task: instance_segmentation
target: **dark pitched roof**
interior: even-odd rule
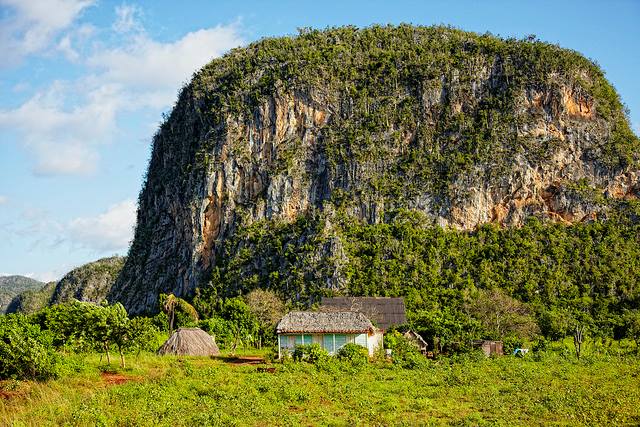
[[[323,297],[321,303],[320,311],[354,311],[363,313],[369,319],[378,327],[385,330],[392,326],[407,323],[404,298],[370,297]]]
[[[353,312],[349,311],[345,312],[326,312],[298,311],[296,312],[290,312],[281,319],[276,328],[278,333],[361,333],[374,330],[372,323],[361,313]]]

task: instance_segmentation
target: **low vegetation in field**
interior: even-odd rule
[[[568,345],[556,343],[553,349],[519,358],[509,356],[487,359],[477,354],[425,361],[411,370],[387,361],[362,364],[330,359],[315,364],[290,361],[268,365],[255,363],[255,358],[219,358],[160,357],[145,353],[131,360],[131,368],[109,370],[98,354],[68,356],[64,362],[66,375],[44,383],[7,381],[2,383],[0,415],[3,424],[16,425],[384,425],[456,424],[461,425],[504,424],[539,425],[553,423],[576,425],[617,424],[637,425],[640,421],[640,362],[635,356],[617,347],[593,347],[578,361]]]
[[[527,346],[531,351],[523,357],[486,358],[468,344],[473,330],[465,329],[464,337],[453,333],[463,329],[465,324],[433,319],[426,323],[439,326],[427,337],[435,359],[428,359],[397,330],[387,330],[383,347],[393,352],[388,358],[383,349],[370,361],[364,348],[348,343],[333,358],[317,344],[299,346],[285,361],[274,361],[275,322],[287,308],[272,292],[258,291],[243,297],[216,299],[197,296],[193,305],[172,295],[161,296],[161,311],[157,316],[131,318],[120,304],[97,305],[74,302],[49,307],[34,314],[0,316],[0,425],[293,425],[550,424],[590,425],[607,423],[636,425],[640,423],[640,361],[637,344],[639,325],[636,311],[628,312],[620,324],[628,338],[617,340],[587,322],[561,323],[556,341],[522,303],[499,292],[484,291],[480,296],[466,301],[464,309],[477,325],[475,338],[502,338],[507,355],[516,347]],[[175,326],[199,326],[216,337],[223,354],[212,358],[158,356],[153,353]],[[580,344],[569,336],[568,324],[580,329]]]

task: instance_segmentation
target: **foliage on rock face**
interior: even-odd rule
[[[31,323],[25,316],[19,315],[0,316],[0,379],[21,379],[44,380],[58,376],[60,358],[54,350],[52,343],[52,335],[47,331],[42,331],[39,326]]]
[[[48,306],[56,288],[56,282],[49,282],[41,288],[36,290],[29,290],[22,292],[12,299],[7,309],[7,313],[15,313],[32,314]]]
[[[206,320],[201,324],[225,346],[254,345],[267,337],[263,312],[246,298],[258,289],[266,289],[290,303],[309,306],[322,296],[336,294],[405,297],[410,323],[438,351],[464,350],[475,337],[521,340],[539,333],[558,340],[580,327],[590,336],[619,337],[633,333],[633,324],[624,314],[640,305],[640,209],[637,179],[640,142],[631,131],[620,99],[597,65],[575,52],[532,39],[503,39],[441,27],[401,27],[337,28],[324,31],[304,30],[299,36],[264,40],[234,51],[204,67],[183,90],[174,109],[156,135],[145,186],[140,195],[136,237],[112,298],[139,312],[155,309],[148,304],[160,293],[172,291],[187,298],[195,293],[194,306]],[[491,308],[493,297],[505,304]]]
[[[613,218],[607,221],[584,223],[568,226],[532,220],[519,229],[506,229],[487,225],[471,233],[426,226],[419,216],[404,213],[384,224],[370,224],[349,220],[335,225],[343,238],[345,258],[342,268],[348,279],[345,291],[353,295],[405,296],[409,319],[431,344],[436,337],[440,346],[464,342],[484,336],[498,338],[512,331],[529,338],[538,327],[547,338],[558,339],[567,336],[578,321],[592,325],[593,334],[618,338],[624,335],[624,328],[619,326],[625,309],[637,307],[640,302],[640,250],[637,243],[640,236],[640,225],[629,220]],[[298,248],[307,244],[303,237],[289,232],[270,234],[279,227],[266,223],[261,225],[268,237],[245,240],[250,256],[229,250],[230,256],[216,272],[216,287],[229,293],[248,291],[258,285],[295,297],[316,298],[327,291],[315,276],[323,260],[304,255]],[[501,307],[492,308],[487,298],[489,292],[498,292],[501,298],[513,305],[519,326],[512,325],[515,329],[493,328],[482,320],[500,313]],[[476,312],[465,309],[465,298],[472,294],[485,295],[483,309]],[[302,259],[291,263],[286,260],[286,253],[298,254]],[[300,278],[293,295],[288,277]],[[238,277],[253,278],[251,283],[238,281]],[[296,228],[293,224],[282,230]]]

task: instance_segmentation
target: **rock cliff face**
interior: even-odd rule
[[[230,259],[247,258],[254,269],[270,269],[271,258],[262,258],[250,239],[308,218],[311,222],[295,236],[306,255],[294,260],[325,288],[344,289],[349,279],[340,273],[346,259],[341,232],[335,224],[345,217],[368,224],[383,223],[400,210],[419,211],[425,224],[470,231],[487,222],[518,228],[530,217],[567,224],[606,219],[616,204],[611,201],[638,199],[638,139],[631,131],[618,97],[597,66],[575,52],[536,41],[507,40],[450,29],[402,26],[359,30],[351,27],[320,31],[306,31],[294,38],[268,39],[234,51],[204,67],[182,91],[172,112],[155,136],[147,179],[140,195],[136,235],[127,262],[108,299],[121,301],[134,314],[155,309],[159,292],[191,296],[197,287],[213,281],[220,270],[233,271]],[[274,251],[286,252],[275,238]],[[250,270],[234,272],[246,279]],[[220,293],[243,291],[219,288]]]

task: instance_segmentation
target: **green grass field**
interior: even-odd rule
[[[260,365],[242,365],[226,359],[160,357],[149,354],[128,358],[131,368],[104,372],[98,355],[71,356],[66,363],[66,373],[59,379],[43,383],[4,381],[0,390],[0,425],[121,425],[125,426],[238,425],[476,425],[640,425],[640,360],[631,353],[613,355],[591,352],[579,361],[567,350],[527,356],[523,359],[507,356],[494,359],[471,357],[431,361],[423,368],[414,370],[402,369],[383,363],[355,367],[337,362],[318,367],[304,363],[275,363],[276,373],[259,372]]]

